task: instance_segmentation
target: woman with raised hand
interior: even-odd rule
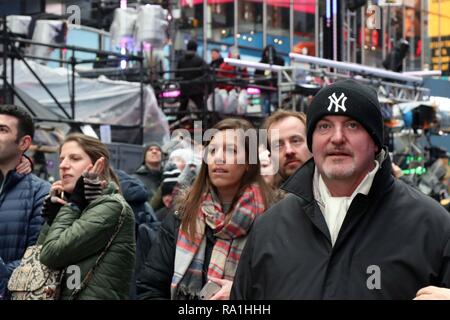
[[[140,299],[201,299],[200,291],[210,281],[215,282],[221,288],[213,293],[210,299],[229,299],[231,286],[240,256],[255,219],[265,211],[275,198],[272,191],[261,177],[258,157],[252,157],[251,150],[257,150],[258,141],[250,141],[249,136],[244,134],[247,130],[255,130],[248,121],[239,119],[225,119],[214,126],[215,132],[206,148],[200,172],[193,184],[191,189],[180,195],[175,207],[175,214],[168,214],[161,227],[156,243],[152,245],[144,267],[137,281],[138,295]]]
[[[118,179],[109,165],[109,153],[106,146],[97,139],[81,134],[76,133],[67,136],[60,148],[60,158],[59,171],[61,180],[53,183],[50,194],[46,199],[43,206],[43,215],[46,221],[38,241],[42,246],[40,262],[52,269],[67,270],[61,286],[61,299],[128,299],[134,265],[135,254],[134,217],[131,209],[120,193]],[[74,279],[77,275],[79,269],[79,279]]]

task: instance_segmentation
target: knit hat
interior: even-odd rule
[[[145,152],[149,150],[150,148],[155,146],[161,150],[162,152],[162,148],[161,146],[158,142],[154,141],[151,141],[153,142],[148,142],[150,143],[146,144],[145,148]]]
[[[166,165],[165,169],[162,175],[161,191],[161,195],[164,196],[172,193],[172,192],[174,188],[178,182],[178,178],[181,172],[180,171],[175,164],[169,163],[171,164]]]
[[[152,147],[156,146],[162,153],[162,149],[161,146],[158,142],[154,142],[154,141],[145,145],[143,153],[143,162],[144,166],[146,162],[146,157],[147,153],[151,147]]]
[[[373,88],[362,84],[354,80],[342,80],[334,83],[321,89],[315,96],[310,105],[307,112],[307,144],[310,151],[312,151],[312,139],[315,128],[318,121],[325,116],[330,115],[338,115],[347,116],[357,121],[364,127],[381,151],[384,139],[383,134],[383,121],[379,103],[377,93]]]

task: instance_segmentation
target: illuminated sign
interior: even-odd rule
[[[438,37],[430,38],[431,62],[432,66],[432,70],[441,70],[443,76],[450,75],[449,69],[450,57],[450,35],[445,37],[441,37],[440,42]]]
[[[429,27],[428,29],[429,37],[433,37],[446,36],[450,35],[450,18],[447,13],[450,12],[450,0],[429,0],[428,3],[428,13],[429,11],[428,20]]]

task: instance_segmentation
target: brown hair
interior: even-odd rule
[[[63,145],[69,142],[76,142],[90,158],[93,165],[99,158],[104,157],[105,161],[105,170],[102,176],[102,179],[115,182],[120,190],[120,185],[119,180],[117,176],[112,169],[109,164],[110,157],[109,152],[105,144],[104,144],[99,140],[95,138],[79,133],[72,133],[67,136],[61,144],[59,150],[60,154]]]
[[[289,117],[293,117],[298,119],[304,124],[306,129],[306,114],[302,112],[293,111],[287,110],[277,110],[277,111],[271,114],[264,122],[262,126],[263,129],[269,130],[270,126],[274,125],[273,124],[282,120]],[[267,137],[269,140],[269,136],[267,132]],[[270,141],[268,141],[269,146],[270,145]]]
[[[196,220],[198,209],[201,205],[202,195],[208,192],[215,187],[211,183],[208,173],[208,165],[203,161],[198,175],[189,191],[181,194],[177,201],[176,206],[182,220],[181,227],[183,231],[187,233],[191,240],[194,239],[196,224]],[[230,213],[237,201],[242,195],[247,186],[254,183],[260,186],[264,203],[266,210],[274,201],[274,193],[270,186],[267,185],[260,173],[260,168],[259,157],[256,157],[257,163],[253,164],[249,162],[250,152],[250,142],[247,136],[245,138],[245,159],[248,169],[241,178],[241,184],[232,202],[230,209],[227,213]],[[249,129],[255,129],[249,121],[242,119],[228,118],[219,122],[212,128],[221,131],[231,129],[241,129],[245,132]]]
[[[265,120],[262,126],[262,128],[267,129],[273,124],[288,117],[294,117],[299,119],[306,127],[306,114],[302,112],[287,110],[278,110],[273,113],[267,118]]]

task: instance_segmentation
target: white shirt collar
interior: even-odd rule
[[[334,246],[341,227],[351,203],[358,193],[366,195],[368,194],[372,185],[375,176],[380,167],[380,163],[375,159],[375,167],[364,178],[354,191],[350,197],[332,197],[329,190],[318,171],[316,166],[313,181],[313,187],[314,197],[318,203],[323,214],[330,232],[332,244]]]

